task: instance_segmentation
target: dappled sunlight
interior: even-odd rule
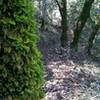
[[[100,34],[99,36],[100,30],[100,0],[0,0],[0,59],[0,100],[59,100],[100,100]]]
[[[84,98],[89,98],[91,97],[91,100],[95,100],[93,99],[95,98],[99,98],[100,96],[97,91],[98,91],[99,88],[100,91],[100,85],[99,87],[97,86],[98,80],[100,83],[100,79],[97,75],[96,77],[96,73],[100,73],[100,68],[95,65],[96,64],[92,64],[90,63],[89,65],[88,61],[86,64],[86,62],[81,64],[81,63],[79,64],[75,63],[71,60],[63,61],[59,60],[61,61],[55,61],[49,62],[46,66],[46,68],[50,69],[50,70],[52,73],[52,78],[48,80],[46,80],[46,82],[44,86],[44,90],[46,94],[44,100],[52,100],[50,99],[55,100],[84,100]],[[50,72],[48,71],[45,73],[47,74]],[[51,76],[46,75],[49,77]],[[89,99],[85,99],[87,100]],[[98,99],[94,99],[96,100]]]

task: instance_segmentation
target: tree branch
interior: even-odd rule
[[[57,1],[59,0],[55,0],[55,1],[57,4],[58,5],[61,16],[62,16],[62,8],[59,2]]]

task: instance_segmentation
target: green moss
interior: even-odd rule
[[[17,97],[18,99],[19,100],[22,98],[23,98],[22,100],[25,98],[29,97],[30,98],[29,100],[38,100],[42,97],[42,89],[41,89],[43,82],[43,70],[41,60],[41,55],[39,51],[38,52],[36,44],[38,39],[38,38],[35,32],[36,32],[34,19],[33,14],[34,11],[32,7],[32,3],[31,0],[0,0],[0,97],[7,98],[13,98],[13,100]]]

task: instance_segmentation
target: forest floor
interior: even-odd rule
[[[99,62],[95,62],[88,57],[84,49],[82,49],[83,45],[82,44],[81,50],[77,51],[79,52],[74,52],[74,51],[70,49],[70,44],[71,40],[69,39],[69,42],[67,47],[65,48],[64,49],[59,46],[59,34],[57,31],[53,30],[53,32],[40,32],[40,36],[41,38],[39,47],[43,55],[43,59],[45,68],[44,79],[45,77],[45,83],[43,87],[44,93],[45,91],[45,98],[44,96],[43,100],[100,100],[100,64]],[[70,38],[70,34],[69,37]]]

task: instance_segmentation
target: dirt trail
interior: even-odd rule
[[[54,40],[59,40],[55,38],[58,37],[55,35],[56,37],[51,37],[50,36],[51,40],[46,40],[48,41],[43,40],[41,41],[40,46],[39,45],[41,51],[43,55],[43,59],[45,67],[45,70],[44,77],[46,81],[43,87],[45,94],[45,98],[44,96],[43,100],[100,100],[100,68],[99,64],[95,63],[88,59],[87,58],[84,51],[76,52],[78,53],[73,52],[70,48],[70,46],[66,47],[66,49],[61,49],[63,48],[59,47],[59,41],[55,41],[55,42],[53,45]],[[45,35],[49,34],[47,33],[43,34]],[[49,43],[50,41],[51,43],[51,44]],[[41,38],[44,39],[46,38]]]

